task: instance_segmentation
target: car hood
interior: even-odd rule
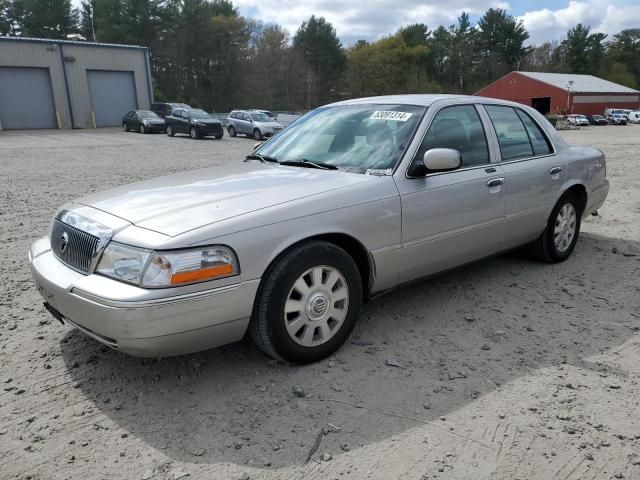
[[[193,122],[198,123],[202,123],[210,125],[215,124],[219,124],[221,123],[219,120],[211,118],[207,118],[205,119],[193,119]]]
[[[231,165],[184,172],[132,184],[81,198],[73,203],[90,206],[121,218],[137,226],[172,236],[210,224],[314,195],[367,181],[374,177],[360,174],[267,164],[256,162],[240,162]]]
[[[257,126],[264,127],[282,127],[282,125],[280,123],[271,121],[273,122],[254,122]]]

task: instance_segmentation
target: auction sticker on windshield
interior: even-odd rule
[[[408,112],[392,111],[374,111],[372,115],[368,119],[375,120],[390,120],[406,122],[413,114]]]

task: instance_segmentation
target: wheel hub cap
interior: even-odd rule
[[[565,252],[570,246],[575,236],[577,225],[577,214],[575,208],[571,203],[566,203],[559,211],[555,222],[554,233],[554,243],[557,250],[561,253]]]
[[[345,278],[338,269],[330,266],[316,266],[303,273],[294,283],[288,294],[284,309],[284,320],[286,329],[292,340],[303,346],[312,347],[326,343],[339,331],[347,315],[349,291]]]

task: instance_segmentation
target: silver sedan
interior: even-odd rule
[[[596,148],[568,146],[541,114],[524,105],[478,97],[426,95],[406,95],[357,99],[315,109],[266,142],[245,159],[228,166],[181,173],[137,183],[81,198],[64,206],[55,214],[49,234],[33,243],[28,259],[38,288],[51,314],[109,347],[138,356],[162,356],[193,352],[240,340],[248,331],[263,352],[286,361],[302,363],[316,361],[336,351],[352,332],[362,302],[382,292],[432,274],[523,245],[535,257],[546,262],[566,261],[577,243],[582,218],[598,210],[609,192],[604,155]]]

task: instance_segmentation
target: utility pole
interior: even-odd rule
[[[89,4],[90,12],[91,24],[93,40],[94,44],[96,42],[96,38],[94,22],[94,15],[93,4],[91,1]]]
[[[307,81],[307,85],[308,89],[307,96],[308,101],[307,102],[308,110],[311,110],[311,72],[312,71],[308,70]]]

